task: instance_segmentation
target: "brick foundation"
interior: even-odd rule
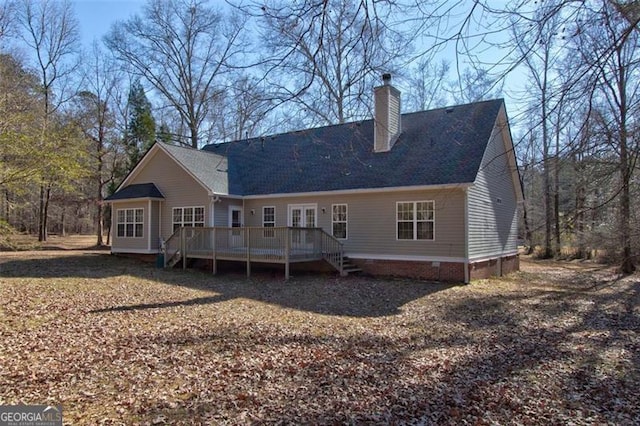
[[[464,282],[464,263],[447,262],[384,260],[358,259],[350,259],[367,274],[378,276],[392,276],[412,278],[426,280],[448,282]]]
[[[464,269],[464,263],[450,262],[384,260],[362,259],[350,259],[365,273],[376,276],[392,276],[446,282],[464,282],[465,278]],[[492,276],[501,276],[519,270],[519,259],[517,255],[503,257],[500,262],[495,259],[469,264],[469,280],[475,280],[488,278]]]

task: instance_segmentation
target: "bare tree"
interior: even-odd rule
[[[149,0],[145,6],[142,16],[136,15],[124,22],[117,22],[105,38],[106,44],[120,60],[125,62],[133,73],[147,80],[167,102],[167,106],[176,111],[187,131],[186,139],[180,141],[195,148],[213,138],[206,130],[210,128],[206,122],[210,115],[212,102],[225,84],[225,74],[234,66],[233,61],[240,59],[245,49],[241,37],[243,23],[238,16],[224,15],[208,5],[204,0]]]
[[[71,4],[67,1],[43,0],[23,0],[18,6],[17,18],[20,28],[20,37],[31,50],[35,59],[36,67],[43,93],[43,117],[41,129],[40,146],[41,157],[45,165],[49,154],[55,155],[56,141],[51,136],[50,124],[53,116],[65,102],[69,100],[70,92],[68,88],[77,65],[76,56],[79,39],[78,26]],[[52,189],[55,183],[45,171],[40,188],[39,223],[39,241],[47,241],[47,232],[48,208]]]
[[[115,105],[120,84],[123,79],[120,71],[109,57],[95,41],[86,56],[83,69],[83,79],[85,90],[79,92],[74,101],[74,116],[77,125],[84,135],[90,142],[93,149],[91,153],[93,169],[91,179],[93,183],[93,203],[95,207],[95,229],[97,238],[96,243],[99,247],[104,245],[103,235],[104,225],[104,210],[103,201],[106,188],[114,179],[114,171],[109,169],[115,164],[111,161],[117,154],[117,142],[120,136],[116,126]]]
[[[381,3],[375,6],[366,1],[344,0],[317,2],[307,0],[299,3],[280,2],[262,6],[253,14],[260,17],[261,36],[265,43],[264,56],[269,84],[276,88],[275,98],[282,102],[293,102],[295,110],[302,111],[306,118],[306,125],[343,123],[348,120],[359,119],[370,115],[371,101],[371,88],[383,72],[394,72],[395,62],[406,50],[399,33],[392,32],[385,24],[385,16],[389,16]]]
[[[409,72],[409,76],[406,78],[411,90],[404,97],[403,107],[406,106],[409,111],[419,111],[446,105],[447,101],[446,85],[448,81],[448,75],[450,68],[448,61],[442,60],[434,63],[428,58],[420,58]]]
[[[637,75],[640,68],[639,48],[640,34],[636,31],[630,31],[627,22],[612,5],[604,3],[599,10],[594,10],[597,25],[586,28],[574,37],[577,50],[581,56],[584,68],[588,71],[593,83],[594,90],[591,97],[599,112],[601,133],[607,146],[617,159],[619,188],[614,188],[612,199],[619,199],[618,219],[619,245],[622,259],[621,270],[624,274],[635,271],[631,240],[631,184],[640,151],[637,134],[639,129],[635,118],[640,112],[640,80]]]

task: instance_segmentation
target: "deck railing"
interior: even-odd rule
[[[339,241],[319,228],[269,227],[181,227],[166,241],[165,266],[171,265],[170,260],[177,256],[184,260],[189,257],[208,258],[214,260],[214,273],[216,259],[229,260],[241,260],[247,262],[247,272],[251,262],[282,263],[286,265],[286,274],[288,278],[288,266],[290,262],[310,261],[324,259],[342,273],[343,246]]]
[[[165,269],[167,266],[171,267],[173,266],[182,259],[181,247],[182,243],[182,228],[177,228],[174,232],[165,242],[161,244],[164,257],[164,265]]]

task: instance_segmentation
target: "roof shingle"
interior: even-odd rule
[[[122,200],[131,199],[150,198],[163,199],[165,198],[156,186],[152,183],[143,183],[139,184],[133,184],[121,189],[105,199],[105,201]]]
[[[402,133],[390,152],[373,153],[373,120],[368,120],[233,142],[205,146],[203,150],[227,158],[229,193],[236,195],[259,195],[341,190],[470,183],[474,182],[486,147],[503,101],[500,99],[402,115]],[[210,168],[222,166],[210,163]]]

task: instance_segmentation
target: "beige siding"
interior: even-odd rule
[[[318,226],[331,234],[331,204],[348,204],[348,238],[343,241],[347,254],[369,254],[377,256],[463,257],[465,252],[464,237],[464,191],[460,189],[434,191],[398,191],[363,194],[311,196],[299,197],[286,197],[275,199],[251,199],[245,201],[245,221],[248,226],[262,226],[262,206],[276,206],[276,226],[288,226],[288,204],[317,204],[317,214]],[[396,240],[396,201],[425,201],[435,200],[435,241],[418,241]],[[255,210],[255,214],[251,215],[251,209]]]
[[[506,153],[503,137],[508,137],[500,126],[496,126],[491,140],[483,157],[480,169],[474,184],[468,191],[469,250],[469,258],[478,258],[494,256],[500,254],[514,252],[517,248],[517,236],[518,220],[516,191],[512,177],[513,170],[509,167],[508,156],[512,153]]]
[[[149,201],[121,201],[112,203],[112,229],[111,233],[112,237],[112,250],[121,252],[128,250],[132,250],[135,252],[149,251],[148,243],[149,207]],[[144,209],[143,233],[142,237],[117,237],[117,211],[123,209],[136,209],[140,208]]]
[[[190,175],[164,152],[159,149],[146,165],[129,183],[133,184],[153,182],[165,197],[165,201],[160,203],[161,237],[166,240],[172,233],[172,211],[174,207],[205,207],[205,225],[210,227],[210,198],[207,191]],[[151,241],[154,246],[158,240],[156,236],[156,241]]]
[[[151,249],[159,249],[160,245],[159,238],[159,229],[160,215],[160,211],[162,204],[161,202],[156,200],[151,200],[150,223],[150,245]]]
[[[242,200],[235,199],[221,198],[219,202],[215,203],[214,226],[226,227],[229,226],[229,211],[231,205],[235,206],[242,207]]]

